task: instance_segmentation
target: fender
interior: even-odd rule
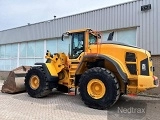
[[[56,73],[53,71],[51,71],[55,73],[50,73],[49,69],[48,68],[47,63],[35,63],[35,65],[41,65],[42,66],[45,73],[48,81],[56,83],[58,83],[58,79],[59,81],[58,77],[57,73]],[[48,62],[48,64],[49,64],[49,63]],[[53,66],[52,67],[53,69]]]
[[[126,73],[124,73],[120,66],[116,61],[105,55],[99,54],[87,54],[89,55],[85,55],[82,60],[82,61],[78,67],[77,71],[76,72],[76,77],[75,84],[78,85],[79,79],[81,74],[84,74],[80,72],[83,70],[81,69],[83,69],[85,64],[83,63],[87,63],[86,62],[90,60],[88,59],[103,59],[110,62],[114,65],[118,72],[124,83],[127,84],[128,82],[127,76]]]

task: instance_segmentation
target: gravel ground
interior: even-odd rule
[[[31,98],[27,93],[11,94],[5,94],[0,92],[0,120],[118,120],[129,120],[133,119],[152,120],[159,120],[160,116],[159,110],[160,106],[160,98],[157,98],[140,96],[134,97],[136,96],[122,96],[118,102],[111,108],[108,110],[98,110],[90,108],[84,105],[84,104],[81,100],[79,95],[75,96],[71,96],[63,94],[58,92],[54,92],[52,93],[47,97],[39,99]],[[0,80],[0,89],[2,85],[3,80]]]

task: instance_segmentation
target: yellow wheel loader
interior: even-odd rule
[[[152,60],[150,52],[140,48],[133,46],[128,45],[121,43],[110,41],[113,37],[113,33],[110,34],[108,40],[104,43],[100,42],[101,37],[99,33],[90,29],[82,29],[76,30],[68,31],[62,35],[62,40],[70,38],[69,50],[67,55],[64,53],[57,53],[51,54],[48,50],[46,53],[46,63],[36,63],[27,73],[25,77],[25,86],[27,91],[29,95],[36,98],[47,96],[55,87],[58,91],[66,92],[70,92],[71,88],[75,88],[75,95],[77,91],[79,91],[82,99],[86,105],[92,108],[101,109],[106,109],[114,105],[119,98],[121,94],[136,94],[140,92],[144,91],[148,89],[158,87],[159,83],[158,78],[153,75],[154,68],[152,65]]]

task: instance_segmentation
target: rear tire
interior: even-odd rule
[[[113,73],[112,73],[104,68],[96,67],[95,67],[88,70],[81,76],[80,81],[79,88],[82,99],[86,105],[92,108],[99,109],[106,109],[110,107],[115,104],[115,103],[119,98],[120,92],[119,88],[119,84],[116,78]]]
[[[44,72],[42,67],[32,67],[28,72],[25,77],[25,84],[26,90],[31,97],[38,98],[47,96],[50,92],[51,94],[51,91],[53,90],[49,89],[47,79],[46,74]]]

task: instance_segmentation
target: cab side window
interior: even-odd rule
[[[97,42],[97,37],[92,34],[89,34],[89,44],[91,45],[92,44],[96,44]]]
[[[84,33],[76,33],[72,35],[72,43],[73,41],[72,48],[72,56],[73,58],[77,58],[84,50]]]

